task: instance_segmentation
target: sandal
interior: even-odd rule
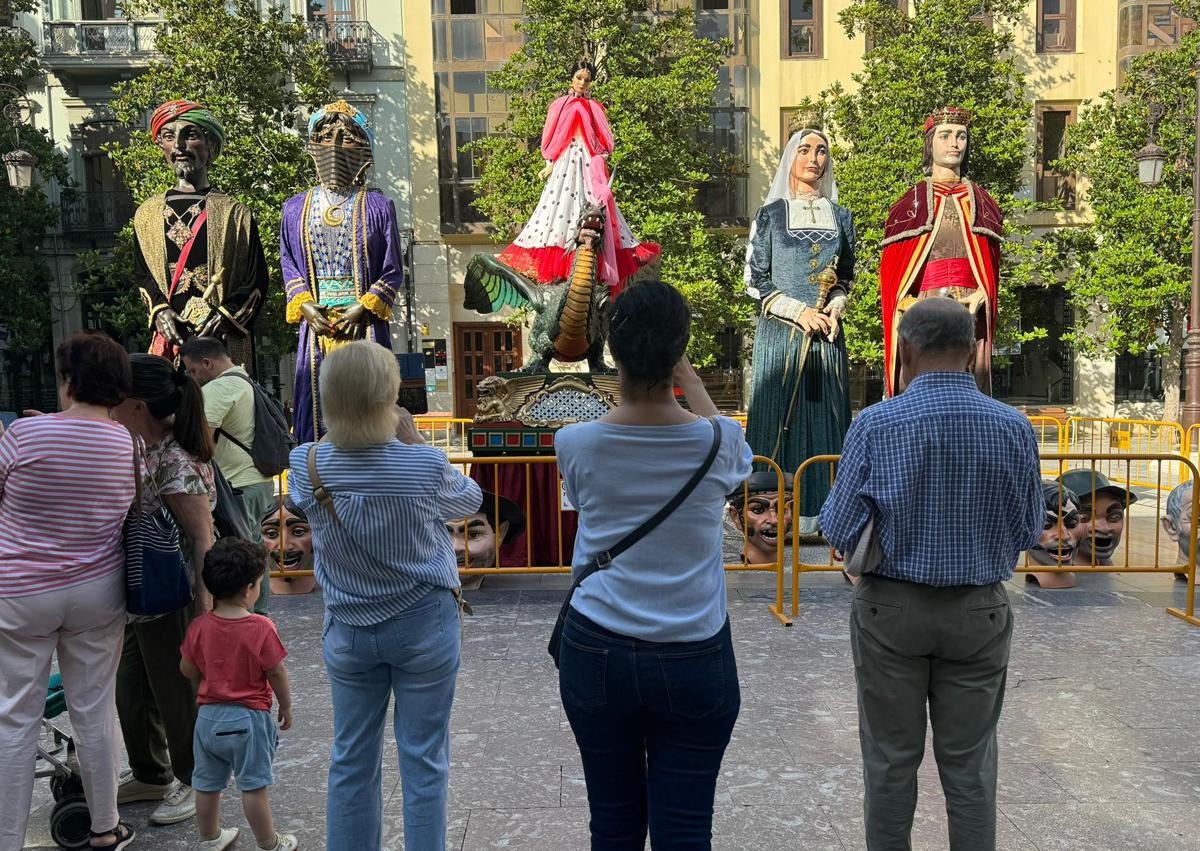
[[[120,821],[113,829],[101,832],[89,831],[92,839],[113,836],[116,842],[108,845],[92,845],[89,847],[108,851],[119,851],[129,846],[133,841],[136,835],[131,826],[127,822]]]

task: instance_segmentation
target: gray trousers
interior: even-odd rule
[[[850,636],[857,681],[861,746],[864,760],[866,842],[868,851],[910,851],[912,826],[917,797],[917,772],[924,756],[927,721],[932,725],[934,754],[946,799],[950,851],[996,851],[997,727],[1003,701],[1013,624],[1007,593],[1002,584],[939,588],[867,575],[857,584],[851,616]]]

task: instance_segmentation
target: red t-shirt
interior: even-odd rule
[[[271,711],[272,693],[265,673],[280,663],[287,655],[272,620],[254,613],[242,618],[227,619],[208,612],[195,619],[190,626],[181,649],[181,655],[199,669],[202,676],[196,704],[239,704],[251,709]]]

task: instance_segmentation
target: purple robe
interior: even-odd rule
[[[280,241],[282,270],[288,305],[288,320],[300,324],[294,400],[294,435],[300,443],[318,439],[325,431],[321,417],[318,384],[323,354],[317,336],[299,314],[298,307],[306,294],[318,301],[311,236],[308,232],[309,210],[315,188],[288,199],[283,206]],[[403,282],[402,249],[393,202],[377,190],[361,191],[354,202],[350,219],[353,243],[353,277],[359,301],[367,306],[371,316],[365,337],[391,350],[390,313]],[[379,316],[382,309],[390,318]]]

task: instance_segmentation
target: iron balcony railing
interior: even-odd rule
[[[147,57],[154,53],[156,39],[161,23],[152,21],[107,20],[103,21],[62,21],[44,23],[43,55],[48,58],[87,58],[120,57],[126,58]]]
[[[132,218],[135,208],[131,195],[124,191],[93,191],[80,193],[73,200],[62,203],[62,217],[63,231],[70,234],[93,233],[116,233]]]
[[[344,73],[370,73],[373,68],[373,57],[372,53],[374,30],[367,21],[341,21],[315,20],[308,23],[310,37],[325,46],[332,67]]]

